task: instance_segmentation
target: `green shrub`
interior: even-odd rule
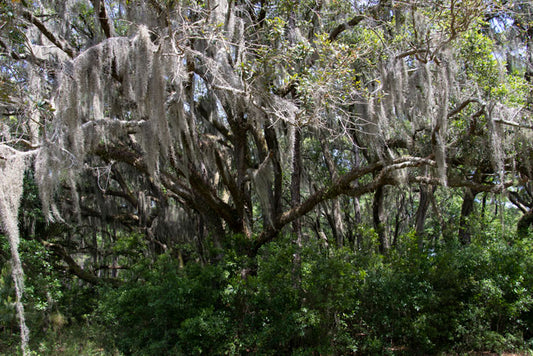
[[[384,344],[405,346],[423,353],[433,353],[439,351],[493,350],[498,351],[523,347],[524,340],[522,336],[528,322],[522,318],[528,315],[532,305],[531,290],[532,284],[525,279],[527,267],[531,265],[531,260],[519,246],[511,246],[504,242],[492,242],[486,245],[474,244],[467,246],[446,245],[431,251],[420,251],[414,248],[403,254],[392,256],[388,263],[370,269],[359,298],[367,314],[365,321],[371,338],[380,338]]]
[[[386,258],[378,255],[355,253],[345,249],[325,248],[317,242],[309,241],[299,250],[287,237],[264,246],[254,261],[230,253],[216,265],[203,266],[191,261],[181,269],[178,262],[166,255],[150,267],[148,263],[133,274],[133,279],[107,295],[99,310],[105,325],[111,325],[114,342],[123,353],[136,355],[177,354],[358,354],[434,354],[442,352],[526,350],[532,328],[532,260],[530,251],[519,244],[480,239],[468,247],[451,243],[438,246],[431,250],[419,250],[414,234],[403,236],[402,244]]]
[[[207,353],[217,352],[219,346],[225,344],[224,338],[229,334],[225,328],[231,327],[224,317],[214,310],[223,310],[221,294],[224,289],[226,272],[219,266],[203,266],[193,263],[187,264],[184,269],[180,269],[179,264],[165,255],[151,269],[142,271],[137,279],[131,281],[114,291],[109,292],[99,312],[106,316],[106,323],[113,326],[113,336],[118,349],[127,354],[140,355],[157,355],[166,354],[172,350],[178,350],[186,354]]]

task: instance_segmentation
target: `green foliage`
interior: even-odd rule
[[[4,262],[0,271],[0,350],[9,348],[14,346],[18,341],[11,337],[17,331],[18,323],[16,319],[15,305],[15,292],[13,284],[11,282],[11,271],[10,264]]]
[[[33,355],[46,356],[62,355],[69,356],[96,356],[119,355],[118,351],[112,350],[107,350],[103,347],[104,333],[100,325],[87,322],[78,323],[74,322],[63,328],[57,328],[48,332],[45,337],[39,339],[32,342]]]
[[[245,307],[246,314],[239,316],[246,329],[241,331],[243,338],[248,344],[247,348],[270,354],[278,352],[306,351],[314,350],[318,352],[330,353],[337,348],[336,343],[346,343],[344,329],[348,323],[349,316],[357,301],[352,298],[354,290],[362,279],[356,267],[350,260],[352,256],[344,250],[336,251],[336,256],[328,256],[328,251],[321,251],[317,243],[311,241],[299,252],[295,246],[282,241],[264,248],[259,258],[257,275],[247,278],[244,290],[240,289],[237,297]],[[296,266],[294,260],[295,254],[300,254],[301,265]]]
[[[15,1],[2,1],[0,4],[0,20],[3,24],[0,29],[0,36],[12,42],[16,49],[22,52],[24,45],[25,37],[24,32],[25,26],[21,24],[17,17],[17,13]]]
[[[227,273],[220,266],[203,266],[193,263],[188,264],[181,270],[177,262],[165,255],[150,269],[141,269],[136,278],[115,291],[108,292],[100,312],[104,318],[104,322],[114,326],[113,333],[117,347],[123,352],[135,355],[155,355],[166,354],[171,351],[186,354],[218,354],[227,342],[227,321],[223,313],[222,298]]]
[[[51,316],[57,308],[57,304],[63,299],[64,292],[61,275],[55,268],[53,258],[40,242],[33,240],[21,240],[20,249],[21,258],[25,271],[25,282],[24,299],[26,320],[34,338],[38,339],[52,326]],[[17,335],[19,326],[15,309],[15,292],[11,274],[11,268],[9,248],[7,240],[4,236],[0,235],[1,248],[0,253],[0,288],[0,350],[13,348],[18,341],[13,335]]]
[[[32,349],[43,355],[58,353],[75,354],[73,345],[79,344],[91,355],[122,353],[138,355],[183,354],[346,354],[407,353],[429,354],[475,350],[505,351],[527,349],[533,338],[533,299],[530,292],[533,286],[533,259],[529,240],[501,239],[501,231],[489,229],[476,235],[471,245],[465,247],[451,241],[431,249],[418,249],[416,234],[401,235],[398,247],[386,259],[370,248],[358,254],[344,248],[326,248],[317,241],[309,240],[299,249],[288,236],[263,247],[256,259],[243,258],[240,254],[229,253],[217,265],[204,265],[191,261],[183,266],[169,254],[162,255],[155,263],[141,258],[119,288],[92,288],[73,283],[68,289],[61,288],[61,280],[51,271],[47,255],[36,242],[24,242],[22,250],[25,264],[40,268],[28,269],[26,293],[30,325],[33,331]],[[3,350],[15,350],[11,336],[18,329],[12,304],[13,295],[8,264],[3,265],[0,289],[2,294],[0,339]],[[374,234],[369,229],[364,235],[370,239]],[[236,236],[237,243],[244,238]]]
[[[512,105],[524,105],[530,88],[522,75],[516,72],[509,73],[505,73],[502,64],[498,63],[497,56],[503,56],[498,51],[494,41],[485,33],[480,29],[487,24],[479,23],[461,36],[461,40],[458,42],[459,50],[459,57],[463,66],[465,79],[473,82],[489,97],[495,100],[500,100],[505,103]]]
[[[370,317],[368,321],[370,335],[390,340],[393,344],[408,345],[414,350],[432,353],[438,351],[455,350],[459,351],[488,349],[498,352],[522,347],[525,318],[532,304],[532,299],[526,291],[532,287],[524,279],[527,269],[531,268],[533,260],[518,247],[501,242],[488,245],[474,244],[467,247],[448,245],[429,251],[420,251],[415,248],[409,249],[406,254],[393,256],[388,264],[369,273],[366,286],[360,298]]]
[[[474,350],[489,350],[497,352],[525,349],[527,340],[533,336],[532,299],[531,295],[533,259],[521,241],[511,245],[504,241],[494,241],[491,236],[478,237],[473,245],[465,247],[451,242],[431,250],[419,250],[414,233],[402,237],[402,245],[386,259],[372,252],[361,255],[345,249],[326,249],[317,242],[309,240],[300,250],[286,238],[263,247],[256,261],[256,272],[243,277],[242,272],[254,265],[253,261],[229,258],[214,266],[203,266],[191,261],[182,269],[168,256],[163,257],[152,269],[140,271],[137,278],[108,294],[99,311],[105,318],[104,325],[113,325],[113,340],[121,351],[134,354],[161,354],[170,353],[197,354],[249,353],[264,354],[310,354],[393,353],[398,350],[428,354]]]

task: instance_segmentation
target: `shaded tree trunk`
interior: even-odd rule
[[[264,128],[264,133],[267,144],[269,150],[272,154],[272,162],[274,177],[273,188],[272,215],[275,219],[281,214],[282,210],[282,189],[283,191],[282,181],[283,177],[281,164],[281,160],[280,156],[281,154],[277,137],[272,123],[268,122]]]
[[[342,247],[344,244],[344,239],[345,231],[341,213],[341,207],[339,198],[332,201],[332,207],[333,223],[332,227],[334,236],[338,247]]]
[[[332,200],[331,215],[330,223],[332,230],[333,236],[335,239],[337,246],[341,247],[344,243],[344,239],[345,231],[344,223],[342,217],[340,199],[339,198]],[[323,140],[321,144],[324,157],[325,161],[332,180],[338,179],[338,172],[335,166],[335,164],[329,148]]]
[[[459,234],[458,232],[459,241],[464,245],[468,245],[471,241],[471,233],[469,225],[468,219],[473,211],[474,207],[474,203],[475,197],[478,192],[470,188],[465,188],[465,192],[461,209],[461,213],[459,225]]]
[[[300,194],[301,186],[301,131],[295,127],[292,157],[291,191],[291,207],[295,207],[301,204],[301,200]],[[299,219],[295,219],[292,223],[292,228],[297,240],[297,244],[301,245],[301,223]]]
[[[392,246],[396,248],[398,240],[400,234],[402,222],[403,220],[402,216],[405,214],[405,197],[403,194],[399,197],[399,201],[397,201],[396,208],[395,220],[394,229],[394,233],[392,239]]]
[[[527,237],[529,230],[530,226],[533,226],[533,211],[529,211],[520,218],[517,224],[517,234],[518,238],[522,239],[526,237]]]
[[[430,203],[430,187],[424,184],[420,184],[420,195],[418,208],[416,214],[415,225],[415,229],[418,241],[418,246],[421,250],[423,248],[424,236],[424,227],[427,215],[427,213]],[[431,190],[431,194],[434,192]]]
[[[384,224],[384,209],[383,205],[384,201],[384,191],[383,186],[379,186],[374,192],[373,205],[373,224],[379,240],[379,252],[386,255],[390,247],[386,234]]]
[[[246,183],[247,177],[246,171],[247,167],[246,163],[247,157],[247,147],[248,143],[247,138],[247,132],[244,116],[239,112],[239,118],[233,124],[233,130],[235,135],[234,140],[234,151],[236,168],[236,179],[238,196],[234,198],[239,221],[243,234],[248,237],[251,237],[251,233],[250,220],[248,216],[249,212],[247,210],[251,205],[249,201],[249,194]]]
[[[294,139],[293,143],[291,185],[290,189],[291,197],[291,208],[300,205],[301,199],[300,195],[301,181],[301,133],[298,128],[294,128]],[[301,256],[300,252],[302,247],[302,238],[301,223],[300,219],[295,219],[292,223],[292,229],[295,237],[296,251],[294,255],[293,274],[294,288],[299,288],[301,280],[300,274]]]
[[[362,223],[362,219],[360,202],[359,198],[355,197],[357,198],[353,198],[354,220],[353,218],[354,224],[356,226]],[[358,249],[361,246],[362,242],[362,236],[359,230],[355,230],[354,244],[355,242]]]
[[[357,226],[361,224],[362,220],[361,207],[359,197],[353,197],[354,220],[354,224]],[[361,164],[361,159],[359,149],[357,145],[355,145],[353,153],[354,165],[355,167],[359,167]],[[357,244],[357,248],[361,247],[362,241],[362,235],[359,230],[356,230],[355,235],[355,239]]]

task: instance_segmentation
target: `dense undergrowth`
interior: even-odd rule
[[[533,348],[533,262],[531,241],[507,241],[487,235],[476,237],[470,246],[462,246],[452,242],[439,244],[430,249],[418,249],[414,235],[406,235],[402,245],[385,257],[370,250],[354,252],[346,248],[334,249],[309,240],[300,250],[287,238],[265,246],[254,261],[229,251],[218,264],[206,265],[191,261],[182,266],[171,254],[162,254],[156,262],[140,258],[133,269],[123,273],[124,282],[119,288],[103,287],[93,288],[80,283],[61,286],[61,276],[52,271],[45,255],[35,256],[36,252],[47,253],[35,244],[26,242],[26,264],[34,267],[29,273],[27,286],[29,323],[32,331],[32,348],[38,355],[64,355],[262,354],[322,354],[424,354],[459,353],[477,350],[498,352],[509,351],[527,351]],[[4,354],[13,354],[17,343],[17,325],[12,307],[8,268],[6,263],[2,271],[0,337],[0,350]]]

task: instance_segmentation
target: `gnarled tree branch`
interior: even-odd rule
[[[69,56],[69,57],[74,58],[77,51],[66,41],[50,31],[44,23],[27,10],[23,8],[22,14],[25,19],[37,27],[42,34],[55,45]]]

